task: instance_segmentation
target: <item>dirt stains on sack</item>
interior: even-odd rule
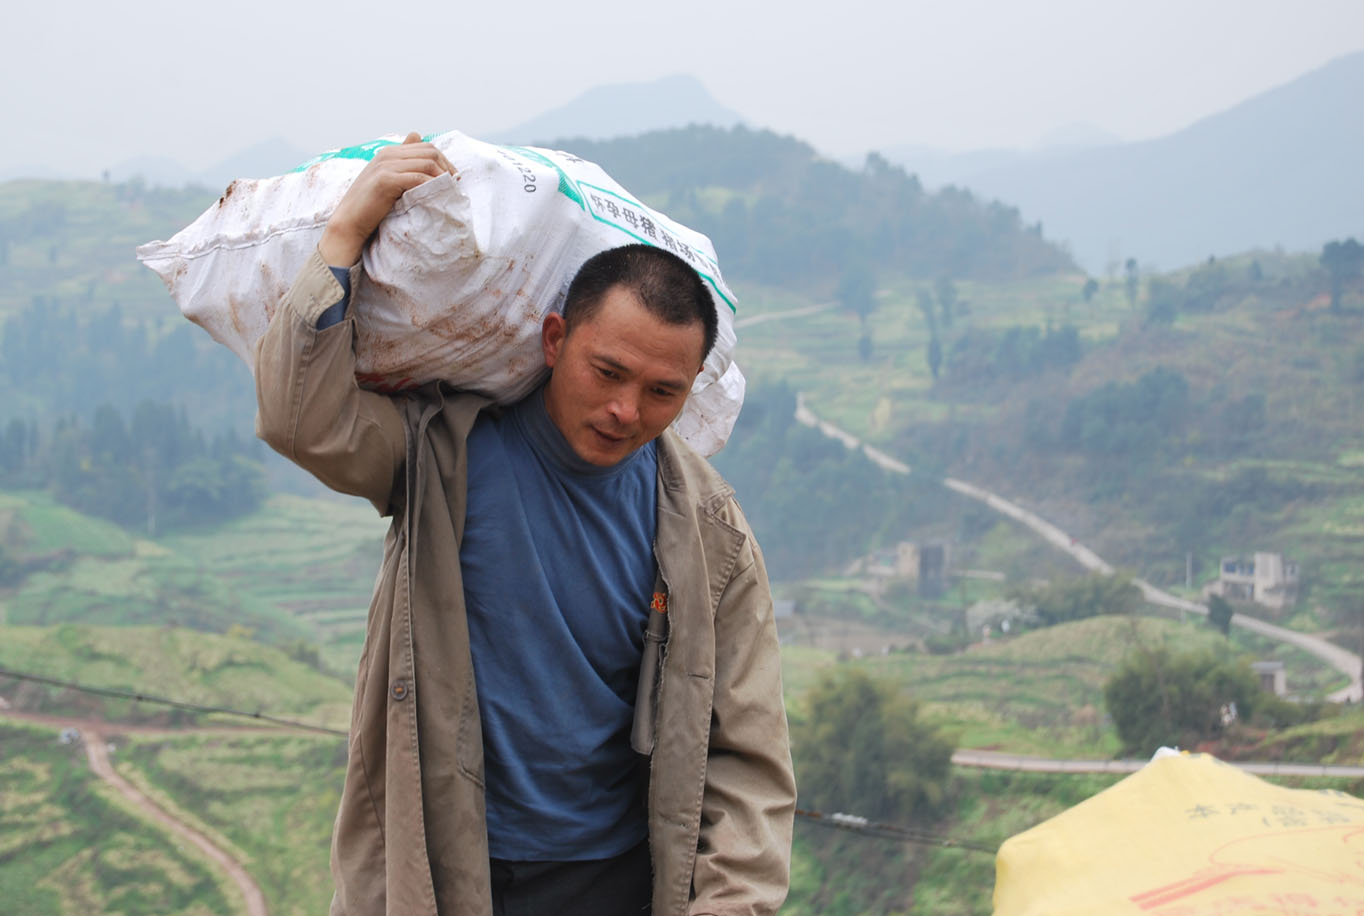
[[[404,340],[377,333],[361,319],[356,320],[356,347],[357,357],[362,357],[367,369],[367,374],[380,378],[387,377],[390,372],[405,361],[407,348]]]
[[[231,323],[234,330],[239,338],[247,338],[246,325],[243,315],[243,310],[249,306],[235,297],[229,294],[228,299],[228,311]]]
[[[491,313],[485,313],[473,320],[463,313],[457,304],[437,315],[427,324],[419,324],[414,318],[414,325],[441,339],[454,344],[471,344],[483,341],[496,335],[506,335],[509,330],[512,337],[516,335],[517,329],[513,327],[508,327],[502,315]]]
[[[241,179],[238,179],[231,182],[227,187],[223,195],[218,199],[217,206],[222,207],[226,201],[232,197]]]
[[[270,292],[264,299],[264,309],[267,323],[272,320],[279,304],[286,291],[282,286],[277,275],[269,263],[262,262],[259,267],[259,271],[263,287]]]

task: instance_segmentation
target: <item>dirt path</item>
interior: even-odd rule
[[[806,316],[824,311],[832,308],[834,304],[830,303],[775,312],[771,312],[739,318],[734,323],[734,328],[737,330],[772,321]]]
[[[942,483],[950,489],[975,500],[1029,528],[1053,546],[1071,556],[1087,570],[1108,574],[1113,573],[1113,567],[1088,547],[1052,523],[1006,499],[983,488],[955,478],[945,478]],[[1231,624],[1296,646],[1322,659],[1349,678],[1349,685],[1328,695],[1332,702],[1360,702],[1364,697],[1362,662],[1360,656],[1319,637],[1283,628],[1243,614],[1235,614]],[[798,422],[815,428],[849,448],[861,448],[868,458],[885,469],[898,473],[909,473],[909,467],[873,447],[864,444],[855,436],[817,417],[807,406],[802,395],[798,393],[795,417]],[[1133,580],[1149,603],[1203,615],[1207,614],[1206,606],[1170,594],[1139,578]]]
[[[226,872],[241,892],[248,916],[269,916],[262,891],[245,869],[233,858],[198,831],[172,816],[116,772],[110,763],[104,733],[86,723],[81,729],[81,735],[91,769],[123,795],[150,819],[191,844]]]

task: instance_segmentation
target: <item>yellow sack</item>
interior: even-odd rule
[[[1279,788],[1208,755],[1171,754],[1157,759],[1111,788],[1004,843],[996,859],[995,916],[1063,916],[1067,914],[1157,914],[1161,916],[1231,916],[1235,914],[1281,914],[1329,916],[1364,913],[1364,801],[1340,792]]]

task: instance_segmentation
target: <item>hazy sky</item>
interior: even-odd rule
[[[642,81],[682,72],[698,77],[719,101],[756,124],[796,135],[835,155],[908,144],[954,149],[1033,146],[1048,130],[1085,121],[1128,140],[1160,136],[1364,46],[1364,3],[1359,0],[1121,0],[882,2],[648,2],[548,3],[393,2],[380,14],[373,0],[237,0],[233,3],[151,0],[131,4],[69,0],[15,5],[7,12],[0,121],[7,126],[0,173],[25,164],[88,177],[135,155],[161,155],[200,170],[253,143],[278,135],[304,150],[322,150],[397,131],[459,129],[476,136],[516,125],[597,85]]]

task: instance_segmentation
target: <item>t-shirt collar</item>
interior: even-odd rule
[[[521,427],[533,449],[543,457],[566,472],[580,476],[610,476],[624,471],[647,446],[635,450],[614,465],[602,466],[586,461],[577,454],[549,415],[544,400],[543,384],[510,410],[510,414]]]

